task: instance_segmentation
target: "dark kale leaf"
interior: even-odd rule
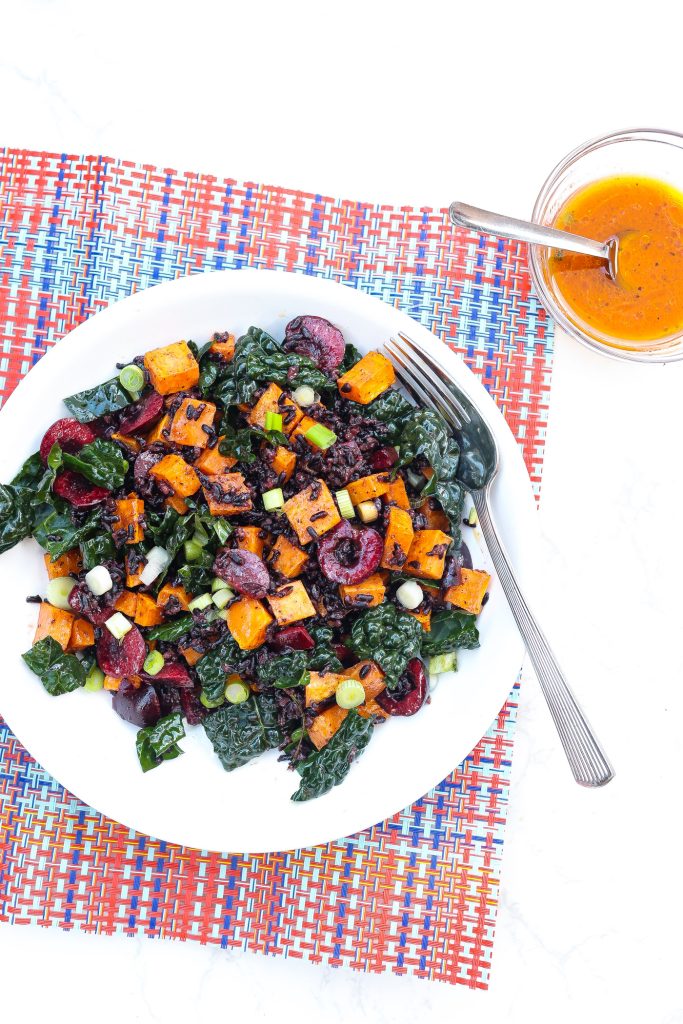
[[[178,576],[183,586],[187,592],[193,595],[197,595],[210,589],[214,576],[210,565],[206,566],[196,563],[192,563],[181,567],[178,571]]]
[[[33,527],[33,498],[30,490],[19,486],[11,485],[0,485],[0,553],[5,552],[32,533]]]
[[[175,712],[157,720],[155,725],[146,727],[138,731],[136,739],[136,748],[140,764],[144,772],[155,768],[165,760],[174,759],[183,753],[182,749],[177,745],[179,740],[186,736],[182,718],[179,712]]]
[[[84,569],[89,571],[96,566],[108,561],[116,558],[116,550],[112,536],[108,533],[100,533],[91,538],[82,541],[80,547]]]
[[[393,604],[382,604],[359,615],[353,624],[349,646],[360,658],[368,658],[377,662],[384,671],[387,690],[394,690],[410,659],[419,655],[422,637],[424,632],[418,620],[412,616],[399,612]]]
[[[414,408],[397,389],[390,388],[372,402],[363,408],[364,415],[374,418],[385,425],[384,438],[391,443],[398,441],[408,418],[415,412]]]
[[[253,695],[241,704],[224,704],[203,721],[204,728],[225,770],[230,771],[241,766],[267,750],[278,746],[282,740],[278,724],[278,697],[271,691]],[[204,659],[197,664],[203,664]]]
[[[205,544],[215,549],[217,540],[218,545],[224,545],[235,529],[226,516],[213,516],[205,507],[196,512],[194,518],[195,533],[203,535]]]
[[[352,343],[346,343],[344,356],[339,371],[340,375],[342,375],[352,368],[362,357],[361,353],[358,350]]]
[[[246,464],[253,464],[259,456],[255,448],[265,442],[276,446],[280,445],[289,447],[290,443],[286,434],[277,430],[264,430],[249,427],[236,429],[229,425],[224,426],[224,437],[219,446],[219,451],[221,455],[233,457]]]
[[[422,491],[422,497],[435,495],[451,523],[451,535],[456,545],[460,542],[460,524],[465,495],[465,490],[456,478],[460,451],[457,441],[450,435],[447,425],[440,415],[428,409],[413,410],[410,417],[405,421],[399,438],[400,446],[400,465],[407,465],[419,457],[426,460],[435,472]]]
[[[59,643],[50,636],[46,636],[27,652],[22,655],[23,660],[34,673],[39,676],[47,692],[51,695],[56,696],[75,690],[84,685],[86,677],[86,669],[79,659],[72,655],[64,653]]]
[[[174,642],[180,639],[189,633],[192,629],[194,624],[194,620],[191,614],[187,614],[171,621],[149,628],[146,632],[147,641],[156,640],[168,642]]]
[[[120,384],[118,378],[114,378],[95,387],[75,394],[64,399],[64,403],[73,416],[81,422],[89,422],[101,416],[124,408],[134,401]]]
[[[479,647],[479,636],[475,616],[462,612],[451,610],[441,610],[432,615],[430,632],[424,634],[422,642],[422,653],[430,656],[449,653],[458,649],[473,649]]]
[[[200,660],[195,667],[198,676],[202,686],[202,692],[209,702],[215,702],[223,695],[227,677],[244,657],[231,635],[227,635]]]
[[[305,651],[295,651],[272,657],[258,668],[258,678],[260,682],[270,684],[276,688],[283,689],[298,686],[305,686],[309,681],[309,669],[307,657]]]
[[[373,718],[362,718],[354,708],[348,714],[335,734],[321,750],[314,752],[296,768],[302,778],[298,789],[292,796],[292,801],[301,802],[321,796],[343,781],[350,769],[351,764],[363,751],[369,742],[374,728]]]
[[[237,339],[234,356],[228,368],[211,389],[211,394],[227,405],[250,403],[260,383],[272,382],[291,389],[305,384],[316,390],[333,387],[334,382],[319,370],[309,358],[296,353],[285,353],[274,339],[260,328],[250,327],[246,334]],[[296,367],[296,374],[290,377],[290,370]]]
[[[112,442],[99,438],[80,449],[77,454],[62,452],[62,462],[65,467],[79,473],[92,483],[110,490],[117,490],[123,486],[129,465],[118,446]]]
[[[180,516],[174,509],[167,507],[163,515],[159,513],[150,513],[147,517],[147,525],[155,544],[164,547],[172,558],[177,554],[184,542],[190,538],[194,532],[195,526],[193,513],[188,513]]]
[[[98,532],[102,532],[101,509],[94,510],[82,524],[73,523],[69,504],[58,499],[53,500],[41,506],[41,517],[33,531],[33,536],[42,548],[48,551],[52,559],[57,558]]]
[[[33,503],[49,501],[50,491],[56,475],[56,471],[61,464],[61,449],[56,443],[49,453],[47,468],[43,463],[39,453],[35,453],[27,459],[19,472],[11,482],[13,486],[30,489]]]
[[[314,671],[321,671],[325,669],[332,671],[340,671],[343,667],[332,646],[334,632],[330,627],[321,625],[307,627],[309,633],[317,646],[308,654],[309,668]]]

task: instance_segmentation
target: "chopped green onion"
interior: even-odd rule
[[[307,385],[300,386],[294,391],[292,396],[295,402],[300,406],[305,407],[313,404],[319,401],[319,397],[313,389]]]
[[[305,432],[305,437],[309,442],[322,450],[325,450],[335,443],[338,436],[322,424],[316,424]]]
[[[341,708],[350,709],[357,707],[365,701],[366,697],[365,691],[362,683],[357,680],[350,678],[346,678],[338,686],[336,690],[336,702]]]
[[[456,652],[448,652],[450,653],[441,654],[431,657],[429,663],[429,675],[437,675],[449,671],[455,671],[457,668],[457,657]]]
[[[148,654],[143,664],[143,669],[146,674],[153,676],[157,675],[164,666],[165,662],[164,657],[159,650],[154,650]]]
[[[472,527],[476,526],[478,523],[478,517],[476,509],[473,505],[466,519],[467,524]]]
[[[203,552],[203,546],[194,539],[190,539],[184,543],[184,552],[186,561],[191,562],[199,560],[202,556]]]
[[[216,699],[212,700],[206,696],[204,692],[202,692],[199,698],[202,705],[208,709],[212,709],[220,706],[224,703],[225,699],[223,695]]]
[[[104,624],[109,631],[117,640],[121,641],[132,628],[132,624],[121,612],[115,612]]]
[[[378,519],[379,515],[379,511],[373,499],[358,503],[357,510],[359,516],[364,523],[372,522]]]
[[[137,397],[144,387],[145,381],[144,374],[140,367],[135,364],[130,364],[122,368],[119,374],[119,381],[122,387],[133,396]]]
[[[227,587],[214,593],[212,599],[215,606],[219,609],[223,609],[235,596],[233,591],[228,587]]]
[[[270,410],[266,412],[265,421],[265,429],[268,430],[282,431],[283,427],[283,419],[282,414]]]
[[[250,689],[243,681],[228,683],[225,688],[225,699],[231,704],[239,704],[247,700],[250,695]]]
[[[343,489],[335,492],[335,496],[341,516],[346,519],[354,518],[355,512],[351,498],[347,489]]]
[[[220,578],[217,577],[213,579],[211,587],[212,592],[215,593],[221,590],[228,588],[227,582]]]
[[[205,593],[195,598],[189,603],[188,607],[190,611],[201,610],[206,609],[212,602],[212,597],[210,593]]]
[[[48,603],[54,607],[66,611],[70,610],[69,597],[71,591],[76,584],[76,580],[69,576],[52,578],[47,584],[46,593]]]
[[[397,588],[396,597],[401,605],[408,610],[414,610],[421,604],[424,599],[424,592],[417,582],[410,580],[403,583]]]
[[[105,675],[103,671],[99,667],[95,665],[91,669],[87,675],[84,686],[85,689],[90,692],[95,692],[103,688]]]
[[[105,565],[97,565],[85,574],[85,582],[92,593],[96,596],[101,596],[110,591],[113,587],[113,581],[110,573],[108,569]]]
[[[282,509],[284,505],[284,496],[281,488],[275,488],[263,493],[262,497],[264,509],[267,511],[278,511]]]

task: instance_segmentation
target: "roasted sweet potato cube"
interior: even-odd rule
[[[311,741],[318,750],[322,749],[332,737],[337,732],[349,712],[335,704],[314,718],[308,729],[308,735]]]
[[[149,627],[160,624],[164,621],[164,617],[163,613],[152,596],[145,593],[139,593],[136,608],[134,620],[136,624],[145,627]]]
[[[69,612],[54,607],[44,600],[40,606],[37,626],[33,642],[34,645],[47,636],[51,636],[64,650],[68,648],[71,636],[75,616]]]
[[[430,497],[424,500],[418,507],[418,511],[426,518],[427,529],[440,530],[447,532],[450,530],[450,520],[440,507],[437,499]]]
[[[105,676],[103,685],[105,690],[112,691],[117,691],[119,688],[123,678],[106,675]]]
[[[229,630],[241,650],[251,650],[259,647],[265,642],[268,626],[273,622],[273,618],[260,600],[245,595],[230,605],[227,610],[227,624]]]
[[[298,579],[282,586],[267,598],[271,610],[280,626],[284,626],[316,615],[316,611],[303,584]]]
[[[73,548],[55,560],[51,559],[48,553],[43,554],[48,577],[50,579],[58,578],[70,575],[75,575],[82,571],[83,565],[81,553],[79,548]]]
[[[143,521],[145,505],[144,501],[135,494],[129,494],[128,498],[116,501],[116,518],[113,522],[112,529],[114,533],[121,532],[125,537],[125,544],[136,544],[143,540],[144,534]]]
[[[305,688],[305,702],[306,708],[326,700],[330,697],[334,695],[339,684],[346,677],[340,673],[332,672],[320,672],[310,671],[310,680]]]
[[[227,332],[214,335],[214,339],[210,347],[210,352],[214,353],[227,362],[231,361],[234,357],[235,343],[235,339],[234,335]]]
[[[211,429],[216,413],[216,406],[211,402],[200,399],[185,398],[175,413],[171,422],[169,440],[176,444],[193,447],[206,448],[210,437],[204,427]]]
[[[343,397],[362,404],[369,404],[395,382],[395,371],[390,361],[378,351],[373,351],[367,354],[348,371],[337,380],[339,391]]]
[[[490,574],[485,571],[461,568],[461,581],[458,585],[449,587],[444,594],[444,600],[462,609],[475,615],[479,614],[482,608],[482,603],[490,581]]]
[[[170,422],[170,414],[166,413],[157,423],[147,435],[146,440],[148,444],[158,443],[161,444],[169,444]]]
[[[257,526],[239,526],[235,528],[234,536],[237,549],[253,552],[262,559],[269,536],[267,531]]]
[[[165,616],[174,615],[182,611],[187,612],[191,598],[185,589],[181,585],[174,586],[167,583],[161,589],[157,597],[156,604]]]
[[[252,426],[264,428],[267,412],[279,413],[282,417],[284,433],[289,434],[296,426],[303,415],[302,411],[298,405],[284,393],[282,389],[275,383],[270,383],[266,390],[253,407],[247,417],[248,421]]]
[[[360,583],[349,585],[339,585],[340,596],[344,604],[351,607],[368,608],[381,604],[385,596],[385,584],[380,575],[375,573]]]
[[[385,689],[385,675],[379,666],[374,661],[366,659],[344,670],[342,674],[344,678],[352,678],[361,682],[364,688],[366,696],[366,701],[374,698]]]
[[[203,653],[191,647],[181,647],[180,649],[183,656],[189,665],[192,666],[196,665],[199,660],[203,657]]]
[[[115,611],[118,611],[130,618],[134,618],[136,613],[137,607],[138,595],[128,590],[124,590],[114,604]]]
[[[94,645],[95,641],[94,627],[90,622],[82,618],[76,618],[73,623],[68,648],[70,652],[81,650]]]
[[[284,503],[284,511],[291,526],[297,534],[300,543],[305,544],[318,538],[338,524],[342,520],[337,507],[326,483],[322,480],[318,479]]]
[[[404,479],[399,475],[394,481],[390,481],[387,491],[383,494],[383,500],[387,505],[394,504],[400,508],[405,510],[409,510],[411,506],[406,490]]]
[[[180,341],[175,343],[149,351],[144,357],[144,364],[148,371],[152,385],[159,394],[166,395],[188,390],[196,385],[199,380],[199,366],[186,341]]]
[[[306,552],[290,541],[284,535],[280,535],[270,552],[269,561],[275,570],[288,578],[293,579],[300,575],[309,558]]]
[[[369,475],[361,478],[348,484],[346,488],[353,504],[357,505],[361,502],[383,496],[388,490],[390,482],[389,474],[385,472]]]
[[[164,481],[172,490],[175,495],[183,498],[193,495],[200,487],[200,481],[194,468],[186,463],[183,458],[176,454],[168,454],[151,468],[149,474],[160,480]]]
[[[188,511],[189,507],[185,501],[180,497],[176,495],[171,495],[164,499],[164,504],[169,507],[173,508],[179,515],[185,515]]]
[[[211,515],[217,516],[237,514],[251,510],[253,506],[251,494],[242,474],[238,472],[223,472],[210,478],[210,482],[202,487]]]
[[[238,460],[232,456],[225,456],[220,453],[219,448],[220,442],[224,439],[224,435],[219,437],[215,446],[204,450],[194,464],[197,469],[208,476],[213,476],[228,471],[234,467]]]
[[[297,456],[292,450],[283,446],[277,446],[272,463],[272,467],[275,473],[280,474],[284,474],[281,481],[284,483],[288,482],[292,475],[296,466]]]
[[[381,567],[394,571],[400,570],[406,561],[413,541],[414,531],[411,517],[407,511],[397,506],[391,506],[387,512],[387,526],[385,534],[384,548],[381,563]]]
[[[133,569],[131,559],[127,555],[125,559],[126,569],[126,588],[130,589],[139,586],[141,583],[140,574],[145,565],[144,560],[140,563],[139,568]]]
[[[425,632],[431,632],[431,610],[426,612],[410,611],[408,613],[419,621]]]
[[[117,442],[125,447],[134,454],[138,454],[142,447],[141,443],[134,437],[130,437],[126,435],[118,433],[111,434],[111,440]]]
[[[415,532],[404,568],[407,573],[418,577],[430,579],[441,579],[444,573],[446,553],[451,543],[452,538],[440,530],[421,530]]]

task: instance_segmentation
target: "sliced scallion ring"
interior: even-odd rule
[[[281,488],[275,488],[263,493],[262,497],[264,509],[267,511],[280,511],[284,506],[284,496]]]
[[[335,496],[341,516],[346,519],[350,519],[354,517],[355,513],[354,507],[349,493],[347,489],[343,489],[335,492]]]
[[[119,374],[119,381],[122,387],[132,396],[138,397],[144,386],[145,382],[144,373],[140,367],[135,364],[129,364],[122,368]]]
[[[231,704],[238,704],[247,700],[250,695],[250,689],[243,681],[236,681],[228,683],[225,688],[225,699]]]
[[[344,709],[351,709],[357,707],[365,701],[366,697],[365,691],[361,682],[355,679],[347,678],[342,681],[338,686],[336,690],[336,701],[339,706]]]
[[[337,440],[337,435],[322,424],[318,423],[306,431],[304,436],[310,443],[322,450],[325,450],[332,446]]]
[[[283,427],[283,419],[282,414],[270,410],[266,412],[265,419],[265,429],[268,430],[282,431]]]

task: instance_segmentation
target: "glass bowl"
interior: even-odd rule
[[[617,132],[594,139],[578,147],[561,161],[549,175],[536,200],[532,217],[533,222],[552,226],[560,210],[572,193],[597,180],[618,175],[630,175],[657,179],[683,192],[683,135],[672,131],[653,129],[631,129]],[[569,335],[590,348],[617,359],[634,361],[663,363],[683,358],[683,331],[649,342],[622,341],[588,329],[586,325],[580,323],[553,281],[548,268],[549,249],[543,246],[530,246],[530,270],[535,289],[548,313]]]

